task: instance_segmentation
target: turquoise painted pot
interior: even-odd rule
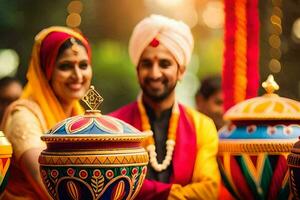
[[[62,200],[71,199],[134,199],[140,189],[146,175],[148,160],[148,154],[141,145],[142,141],[151,134],[141,132],[130,125],[118,119],[92,112],[85,115],[69,118],[58,124],[46,134],[41,139],[47,143],[47,149],[42,152],[39,158],[41,176],[46,187],[49,193],[53,198]]]
[[[276,83],[269,78],[264,84],[267,93],[262,96],[245,100],[235,105],[226,112],[224,116],[230,123],[219,130],[219,150],[218,161],[223,183],[231,194],[237,199],[257,200],[274,199],[289,199],[290,192],[289,179],[289,174],[287,162],[287,156],[300,135],[300,102],[291,99],[285,98],[273,93],[276,87]]]

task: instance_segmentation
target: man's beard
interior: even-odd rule
[[[176,86],[176,81],[174,84],[170,85],[169,86],[169,81],[165,79],[163,80],[162,81],[164,87],[162,92],[158,93],[159,91],[152,90],[147,87],[147,86],[151,80],[149,79],[145,79],[144,84],[141,84],[141,88],[143,92],[143,94],[149,98],[153,101],[156,102],[160,102],[166,99],[174,90]]]

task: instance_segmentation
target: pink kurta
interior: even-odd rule
[[[176,143],[172,161],[173,163],[173,168],[170,183],[163,183],[156,181],[146,179],[137,198],[138,199],[217,199],[220,177],[216,160],[218,141],[218,136],[213,121],[207,117],[192,109],[179,104],[179,109],[180,113],[176,136]],[[132,125],[142,131],[141,117],[137,102],[133,102],[110,114],[110,115],[118,118]]]

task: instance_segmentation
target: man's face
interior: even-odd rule
[[[1,119],[3,114],[7,106],[11,103],[16,100],[21,96],[22,90],[22,86],[17,82],[11,82],[7,87],[3,88],[0,94],[0,121]]]
[[[141,56],[137,69],[138,78],[140,86],[143,91],[143,94],[154,101],[159,102],[167,98],[170,94],[174,92],[177,81],[181,79],[184,72],[184,67],[179,68],[178,64],[172,54],[164,46],[160,44],[160,45],[156,47],[148,46],[144,51]]]
[[[223,120],[223,112],[224,114],[223,105],[223,96],[221,91],[218,91],[215,93],[207,99],[205,99],[201,96],[197,96],[196,101],[198,110],[213,119],[218,129],[222,127],[224,123]]]
[[[223,97],[221,91],[219,91],[217,92],[208,99],[207,102],[208,108],[211,113],[217,113],[221,115],[223,115]]]

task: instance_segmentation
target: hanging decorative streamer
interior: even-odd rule
[[[259,81],[258,57],[259,53],[259,25],[258,4],[258,0],[224,0],[225,8],[225,34],[224,38],[225,42],[224,63],[223,68],[223,79],[222,83],[224,95],[224,108],[226,110],[235,104],[248,98],[257,96]]]

